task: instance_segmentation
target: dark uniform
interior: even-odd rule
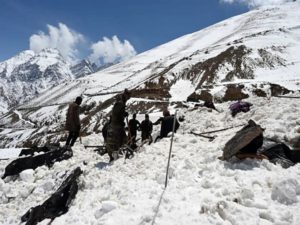
[[[173,129],[174,117],[175,116],[168,114],[170,113],[164,113],[164,117],[159,118],[153,125],[157,125],[157,124],[161,123],[161,127],[160,134],[156,139],[155,142],[159,139],[161,139],[167,136],[170,131],[171,133]],[[174,132],[176,133],[176,132],[180,125],[177,119],[175,121],[175,128]]]
[[[147,139],[149,139],[151,143],[152,139],[151,135],[153,127],[152,123],[149,119],[149,117],[146,113],[146,117],[145,120],[143,120],[140,126],[141,132],[142,132],[141,136],[142,140],[143,141]]]
[[[140,127],[140,123],[137,119],[136,121],[136,114],[133,114],[133,117],[130,121],[129,119],[129,123],[128,126],[131,140],[132,144],[136,142],[137,131]]]
[[[106,147],[109,156],[111,161],[118,158],[118,153],[120,148],[123,144],[127,143],[127,137],[125,131],[125,127],[124,118],[128,116],[128,114],[125,110],[126,104],[127,99],[129,99],[129,94],[130,93],[126,94],[126,91],[121,97],[114,105],[112,111],[111,118],[111,122],[108,126],[107,132]]]
[[[81,97],[77,97],[75,102],[71,103],[69,106],[67,113],[66,120],[65,129],[69,131],[69,134],[66,142],[66,146],[73,146],[75,142],[79,135],[80,129],[81,128],[79,115],[80,113],[80,105],[82,101],[82,99]]]

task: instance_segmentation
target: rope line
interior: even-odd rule
[[[151,225],[154,225],[156,220],[156,218],[158,214],[161,203],[165,192],[166,188],[165,188],[162,193],[161,195],[157,206],[156,209],[153,219]]]
[[[172,149],[173,144],[173,140],[175,129],[176,122],[177,110],[175,112],[173,123],[172,135],[171,140],[169,153],[168,160],[167,168],[166,173],[165,182],[165,186],[163,191],[161,195],[157,206],[156,209],[151,225],[154,225],[157,217],[162,200],[168,184],[168,178],[170,162]]]

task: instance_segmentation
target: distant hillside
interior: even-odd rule
[[[28,50],[20,53],[12,58],[0,63],[0,115],[5,112],[10,108],[23,103],[36,97],[43,92],[52,87],[77,78],[93,73],[98,70],[97,66],[85,60],[76,65],[72,66],[64,60],[58,50],[54,49],[45,49],[36,55],[33,51]]]
[[[293,2],[281,6],[271,7],[264,7],[226,20],[194,33],[186,35],[170,42],[138,55],[130,60],[110,67],[99,72],[65,83],[57,85],[38,97],[19,107],[18,112],[11,112],[5,115],[0,121],[3,127],[10,127],[26,129],[28,135],[20,138],[17,144],[21,144],[28,140],[32,143],[44,142],[51,139],[59,139],[64,137],[63,128],[67,103],[74,100],[76,96],[82,95],[84,99],[83,106],[83,131],[85,135],[98,131],[102,124],[102,119],[111,109],[114,99],[115,93],[127,88],[131,90],[133,98],[129,103],[128,107],[131,112],[143,113],[161,109],[173,104],[180,106],[184,105],[186,101],[214,100],[216,102],[229,101],[246,98],[253,95],[265,97],[272,95],[284,94],[300,89],[300,13],[300,2]],[[15,131],[10,131],[9,134],[0,134],[3,146],[9,144],[9,135],[13,135]],[[48,129],[48,136],[44,135],[45,129]],[[22,114],[22,120],[18,114]]]

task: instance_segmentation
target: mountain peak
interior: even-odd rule
[[[36,57],[49,58],[53,58],[61,60],[64,60],[65,61],[59,50],[55,48],[46,48],[40,51],[40,52],[36,54]]]
[[[26,62],[31,59],[31,58],[35,56],[35,54],[33,51],[29,50],[25,50],[16,55],[17,56],[12,57],[9,59],[0,63],[0,74],[2,74],[2,77],[5,72],[6,76],[10,76],[14,68]]]
[[[21,52],[12,58],[16,58],[16,57],[20,58],[28,56],[29,57],[33,57],[35,55],[34,51],[30,50],[25,50]]]

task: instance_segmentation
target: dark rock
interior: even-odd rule
[[[43,154],[21,158],[19,158],[13,161],[5,168],[5,172],[1,179],[3,179],[8,176],[16,175],[23,171],[27,169],[35,169],[38,167],[45,165],[49,167],[50,167],[56,162],[68,159],[72,157],[73,153],[71,149],[57,147],[57,148]]]
[[[278,143],[280,144],[276,144],[262,151],[261,154],[267,156],[270,161],[271,162],[275,164],[280,164],[283,168],[287,168],[296,164],[300,162],[300,151],[298,150],[291,150],[288,146],[283,143]]]
[[[249,95],[242,92],[244,87],[239,85],[232,84],[227,86],[227,89],[223,98],[221,99],[224,101],[232,101],[244,99],[249,97]]]
[[[247,152],[248,153],[256,153],[258,149],[262,146],[263,142],[263,129],[253,121],[251,120],[250,120],[247,125],[237,132],[235,136],[230,139],[226,144],[223,150],[223,158],[226,160],[230,159],[233,156],[239,152],[243,151],[243,153]]]
[[[59,147],[59,143],[55,144],[49,145],[46,145],[42,147],[33,146],[32,148],[24,149],[22,149],[19,155],[20,156],[25,156],[29,155],[33,156],[35,152],[36,153],[43,152],[47,152],[55,150]]]
[[[71,202],[75,197],[78,191],[78,185],[77,181],[78,177],[82,174],[82,170],[78,166],[63,182],[56,192],[41,205],[34,207],[29,210],[21,217],[21,221],[27,223],[24,225],[35,225],[45,219],[53,219],[66,213],[68,210]]]
[[[199,100],[204,101],[211,101],[213,100],[213,96],[210,94],[208,90],[201,90],[200,94],[196,94],[195,92],[190,95],[187,99],[187,101],[194,102],[198,102]]]

